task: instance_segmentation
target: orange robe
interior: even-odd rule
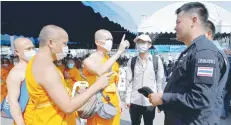
[[[3,67],[1,67],[1,80],[4,82],[6,82],[6,80],[10,71],[12,68],[13,67],[8,66],[7,68]]]
[[[7,68],[3,67],[1,67],[1,79],[0,77],[1,81],[1,104],[2,102],[7,95],[7,88],[6,81],[9,73],[12,68],[12,67],[10,64]]]
[[[29,104],[30,102],[32,105],[31,107],[27,108],[27,109],[24,114],[26,114],[24,116],[26,125],[76,125],[76,118],[75,113],[67,114],[66,114],[60,110],[58,106],[56,106],[47,93],[46,90],[42,89],[44,88],[38,84],[35,80],[32,74],[32,67],[33,57],[28,63],[26,71],[26,83],[30,98]],[[65,87],[65,81],[62,74],[60,73],[60,75],[62,79],[63,84]],[[30,119],[32,120],[25,120],[27,119],[31,118]],[[58,69],[57,69],[58,72],[61,72]],[[69,90],[66,86],[67,90]]]
[[[15,66],[13,64],[9,64],[9,68],[10,70]]]
[[[2,102],[7,95],[7,86],[5,82],[1,80],[1,104]]]
[[[119,98],[116,92],[117,91],[118,91],[114,82],[115,82],[115,76],[117,75],[112,75],[111,78],[110,82],[108,87],[103,90],[103,94],[106,96],[109,96],[112,104],[116,107],[118,113],[117,114],[114,118],[107,120],[100,117],[99,117],[97,113],[96,115],[89,119],[87,119],[87,125],[120,125],[120,109]],[[98,76],[95,75],[88,72],[86,68],[84,68],[83,71],[84,74],[87,78],[87,80],[90,86],[95,82]],[[105,56],[102,61],[102,63],[105,63],[109,58],[109,56]],[[103,102],[106,102],[104,98],[103,97]],[[113,67],[115,65],[114,63]],[[113,71],[113,68],[112,69]]]
[[[59,65],[61,66],[57,66],[57,67],[63,75],[65,67],[64,65]]]
[[[66,68],[64,71],[64,75],[66,72],[69,76],[69,78],[65,78],[66,83],[68,88],[71,90],[72,90],[74,83],[78,81],[81,81],[81,76],[79,70],[75,67],[74,67],[70,69]]]
[[[119,78],[119,63],[116,62],[112,67],[112,70],[116,72],[118,74],[115,75],[114,82],[116,84],[118,84]]]

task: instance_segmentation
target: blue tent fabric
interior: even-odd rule
[[[137,33],[137,27],[133,19],[129,13],[122,8],[112,2],[107,1],[100,2],[102,1],[82,1],[82,3],[86,6],[87,6],[91,7],[94,11],[95,13],[99,13],[103,18],[106,17],[111,21],[120,25],[126,29],[133,33]]]
[[[10,39],[10,35],[6,34],[2,35],[1,33],[1,40],[9,40]]]
[[[1,45],[10,45],[10,41],[6,40],[1,40]]]
[[[10,44],[10,35],[6,34],[2,35],[1,33],[1,45],[6,45]]]

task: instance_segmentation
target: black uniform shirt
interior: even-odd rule
[[[217,117],[215,111],[217,101],[222,92],[224,85],[220,85],[219,82],[225,71],[225,66],[224,55],[218,50],[216,46],[203,35],[193,40],[192,45],[182,52],[178,59],[173,71],[172,75],[166,87],[162,98],[164,103],[160,108],[164,109],[165,115],[165,120],[169,122],[172,125],[214,125]]]

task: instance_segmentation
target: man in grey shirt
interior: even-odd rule
[[[126,78],[127,89],[126,96],[126,102],[127,108],[131,108],[129,110],[132,123],[132,125],[140,125],[142,114],[143,116],[145,125],[153,125],[153,121],[155,116],[155,109],[146,97],[139,93],[138,94],[138,89],[142,88],[142,87],[146,86],[152,89],[154,93],[159,92],[163,92],[163,83],[165,83],[164,69],[163,66],[161,59],[159,57],[155,58],[148,52],[149,48],[151,48],[152,44],[152,42],[149,36],[143,34],[134,39],[134,41],[136,44],[136,50],[137,50],[139,54],[133,63],[134,67],[134,71],[132,71],[131,62],[132,64],[132,59],[129,60],[127,65]],[[157,59],[158,63],[158,69],[154,69],[155,66],[153,64],[155,60],[153,59]],[[156,74],[155,71],[159,71]]]

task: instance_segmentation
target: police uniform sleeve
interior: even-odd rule
[[[188,77],[189,78],[187,82],[191,83],[190,90],[186,93],[164,93],[162,98],[165,105],[166,104],[172,104],[180,106],[182,106],[194,109],[202,109],[209,106],[213,101],[214,97],[215,99],[214,93],[216,90],[215,84],[218,84],[219,79],[220,75],[220,70],[219,63],[223,63],[218,61],[218,58],[215,52],[208,50],[202,50],[198,52],[197,52],[193,55],[187,61],[187,69],[186,69]]]

